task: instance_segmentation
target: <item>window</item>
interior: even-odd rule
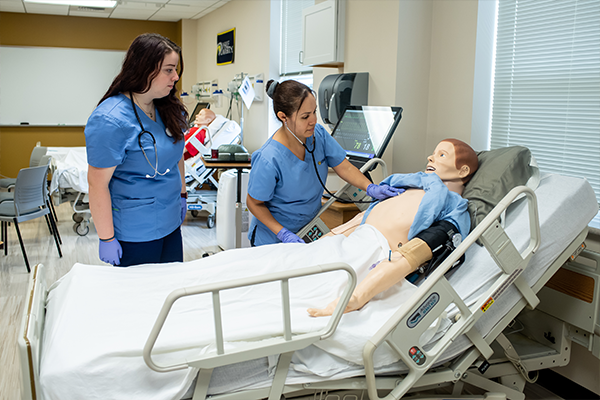
[[[542,171],[574,176],[584,176],[591,184],[600,203],[600,22],[600,2],[596,0],[500,0],[498,4],[490,143],[491,149],[514,145],[524,145],[532,151]]]

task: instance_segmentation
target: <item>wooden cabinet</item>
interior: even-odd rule
[[[344,63],[345,14],[346,0],[328,0],[307,8],[302,11],[302,50],[300,56],[301,64],[308,66],[340,66]]]

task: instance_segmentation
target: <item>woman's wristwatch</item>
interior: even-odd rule
[[[188,199],[188,195],[187,190],[186,192],[180,193],[182,199],[183,198]]]

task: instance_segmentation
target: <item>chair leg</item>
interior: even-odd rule
[[[57,225],[59,224],[57,222],[58,220],[54,214],[54,217],[51,211],[50,216],[50,218],[55,228],[55,231],[58,238],[58,240],[61,246],[63,244],[62,241]],[[50,203],[51,205],[51,202]]]
[[[23,254],[27,269],[27,272],[30,273],[30,268],[25,249],[23,241],[21,235],[16,218],[13,220],[18,237],[21,248]]]
[[[50,223],[52,224],[52,230],[54,238],[59,255],[60,258],[62,258],[62,252],[60,246],[62,243],[59,236],[57,227],[51,214],[49,214]]]
[[[55,231],[58,238],[59,243],[62,245],[62,240],[59,233],[57,228],[57,224],[53,217],[51,212],[47,215],[45,215],[46,221],[47,222],[50,233],[54,235]]]
[[[48,230],[49,228],[49,233],[52,234],[53,234],[52,227],[51,228],[50,222],[48,216],[49,215],[46,215],[44,216],[47,224]]]
[[[2,221],[2,227],[1,225],[2,235],[2,240],[4,243],[4,251],[5,257],[7,254],[8,241],[7,232],[7,228],[8,224],[7,221]]]
[[[55,208],[52,201],[52,199],[49,195],[48,203],[50,207],[52,213],[54,217],[55,221],[58,221],[58,218],[56,213]]]

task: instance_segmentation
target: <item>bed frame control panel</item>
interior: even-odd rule
[[[409,354],[412,359],[417,365],[421,365],[425,362],[426,358],[424,354],[417,346],[414,346],[409,349]]]

